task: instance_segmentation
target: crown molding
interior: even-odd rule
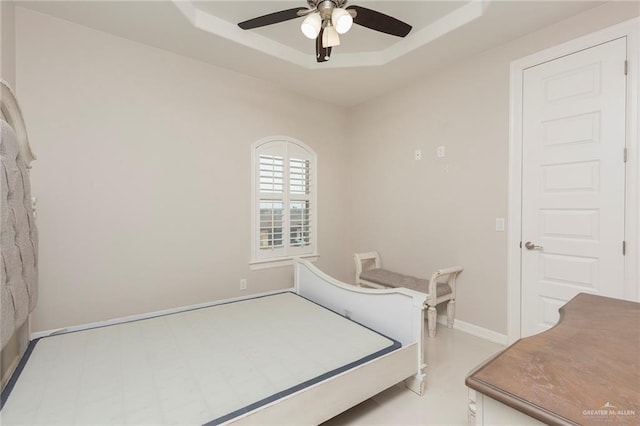
[[[434,41],[455,30],[483,16],[492,0],[472,0],[425,27],[410,34],[396,43],[383,50],[358,53],[344,53],[330,57],[332,61],[321,63],[316,63],[314,55],[302,52],[257,33],[240,29],[236,23],[231,23],[198,8],[197,4],[190,0],[171,0],[174,4],[191,24],[196,28],[210,33],[307,69],[348,68],[382,66]]]

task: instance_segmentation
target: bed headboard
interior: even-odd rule
[[[6,82],[0,80],[0,157],[1,169],[0,173],[1,187],[0,214],[0,272],[1,276],[0,287],[0,348],[4,348],[16,330],[26,322],[37,301],[38,270],[37,265],[38,239],[31,196],[29,173],[30,164],[35,158],[29,145],[25,123],[14,93]]]

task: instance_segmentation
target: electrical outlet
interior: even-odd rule
[[[445,156],[445,146],[438,146],[437,149],[437,158],[444,158]]]
[[[417,160],[421,160],[422,156],[422,153],[420,149],[416,149],[414,153],[414,159]]]
[[[240,282],[240,290],[246,290],[247,288],[247,279],[241,279]]]

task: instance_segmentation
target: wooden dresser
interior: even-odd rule
[[[475,394],[475,400],[470,403],[476,413],[470,417],[478,425],[548,424],[553,425],[640,425],[640,303],[633,302],[580,293],[560,309],[560,319],[557,325],[548,331],[518,341],[496,356],[475,369],[465,380],[471,395]]]

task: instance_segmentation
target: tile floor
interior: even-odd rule
[[[426,393],[420,397],[399,384],[381,393],[334,418],[324,423],[323,426],[362,425],[392,425],[397,426],[430,425],[446,426],[453,425],[467,425],[467,390],[464,381],[468,372],[504,347],[458,330],[450,329],[438,324],[437,336],[426,340],[427,385]]]

